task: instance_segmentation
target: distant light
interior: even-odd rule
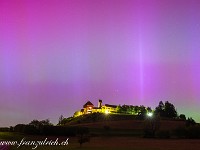
[[[153,115],[153,113],[152,112],[148,112],[147,115],[148,117],[152,117]]]
[[[105,110],[105,114],[108,114],[111,113],[107,110]]]

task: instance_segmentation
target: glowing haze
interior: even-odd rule
[[[22,0],[18,1],[12,0],[0,0],[0,114],[1,126],[15,125],[19,123],[28,123],[35,118],[39,120],[48,118],[54,123],[58,123],[58,117],[62,114],[66,117],[72,116],[75,111],[81,108],[88,99],[96,105],[99,98],[102,99],[103,103],[116,104],[120,104],[143,105],[155,108],[158,104],[160,100],[164,101],[168,100],[176,106],[179,113],[184,113],[188,117],[192,117],[199,122],[200,107],[200,10],[200,4],[199,0],[100,0]]]

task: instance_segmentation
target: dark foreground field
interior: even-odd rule
[[[94,149],[105,150],[109,149],[118,150],[191,150],[199,150],[200,148],[200,140],[186,140],[180,139],[182,140],[172,139],[163,139],[165,140],[157,139],[148,139],[132,137],[112,137],[108,138],[99,137],[91,139],[90,143],[85,143],[87,144],[83,145],[83,149],[87,149],[90,150]],[[73,144],[71,146],[72,150],[74,147],[74,149],[79,145]]]
[[[35,149],[37,150],[87,150],[199,150],[200,148],[200,139],[151,139],[141,138],[143,137],[119,136],[121,137],[115,136],[109,137],[103,136],[99,136],[101,137],[91,137],[90,142],[86,143],[84,143],[81,148],[76,137],[70,137],[69,138],[68,145],[64,146],[39,146]],[[0,133],[0,136],[1,140],[6,140],[10,139],[11,140],[15,140],[20,141],[24,136],[28,140],[41,140],[47,138],[43,137],[39,136],[40,137],[34,136],[21,135],[14,133]],[[13,150],[30,150],[34,147],[32,146],[22,146],[18,148],[16,147],[18,146],[11,146],[10,149]],[[66,140],[68,137],[59,137],[59,141]],[[50,139],[55,140],[57,137],[47,137],[50,140]]]
[[[81,148],[77,142],[77,139],[73,138],[69,138],[69,145],[65,146],[38,146],[37,150],[48,150],[52,149],[59,150],[112,150],[162,150],[199,150],[200,148],[200,140],[196,140],[192,139],[193,140],[188,140],[180,139],[182,140],[172,139],[166,139],[162,140],[158,139],[147,139],[131,137],[112,137],[108,138],[102,137],[93,137],[89,143],[84,143]],[[31,147],[27,146],[23,146],[19,148],[18,149],[25,150],[31,149]],[[17,149],[17,148],[16,147],[12,147],[12,149]]]

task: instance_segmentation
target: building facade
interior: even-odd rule
[[[80,110],[75,112],[74,115],[74,117],[80,116],[85,114],[96,113],[103,113],[107,114],[112,113],[116,113],[117,111],[117,106],[115,105],[110,105],[108,104],[102,105],[102,100],[99,100],[98,102],[98,106],[96,107],[89,101],[88,101],[83,105],[83,109]]]

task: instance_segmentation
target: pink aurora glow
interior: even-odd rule
[[[197,0],[164,0],[160,1],[156,0],[57,0],[0,0],[0,7],[0,119],[5,121],[0,123],[0,126],[14,125],[18,123],[27,123],[34,119],[44,119],[49,118],[53,123],[57,123],[58,117],[62,114],[66,117],[72,116],[75,110],[80,109],[87,100],[91,100],[96,106],[98,99],[102,99],[104,103],[116,104],[126,104],[150,106],[154,108],[160,100],[167,100],[175,104],[179,112],[198,120],[200,100],[200,64],[199,60],[200,56],[200,19],[200,2]]]

